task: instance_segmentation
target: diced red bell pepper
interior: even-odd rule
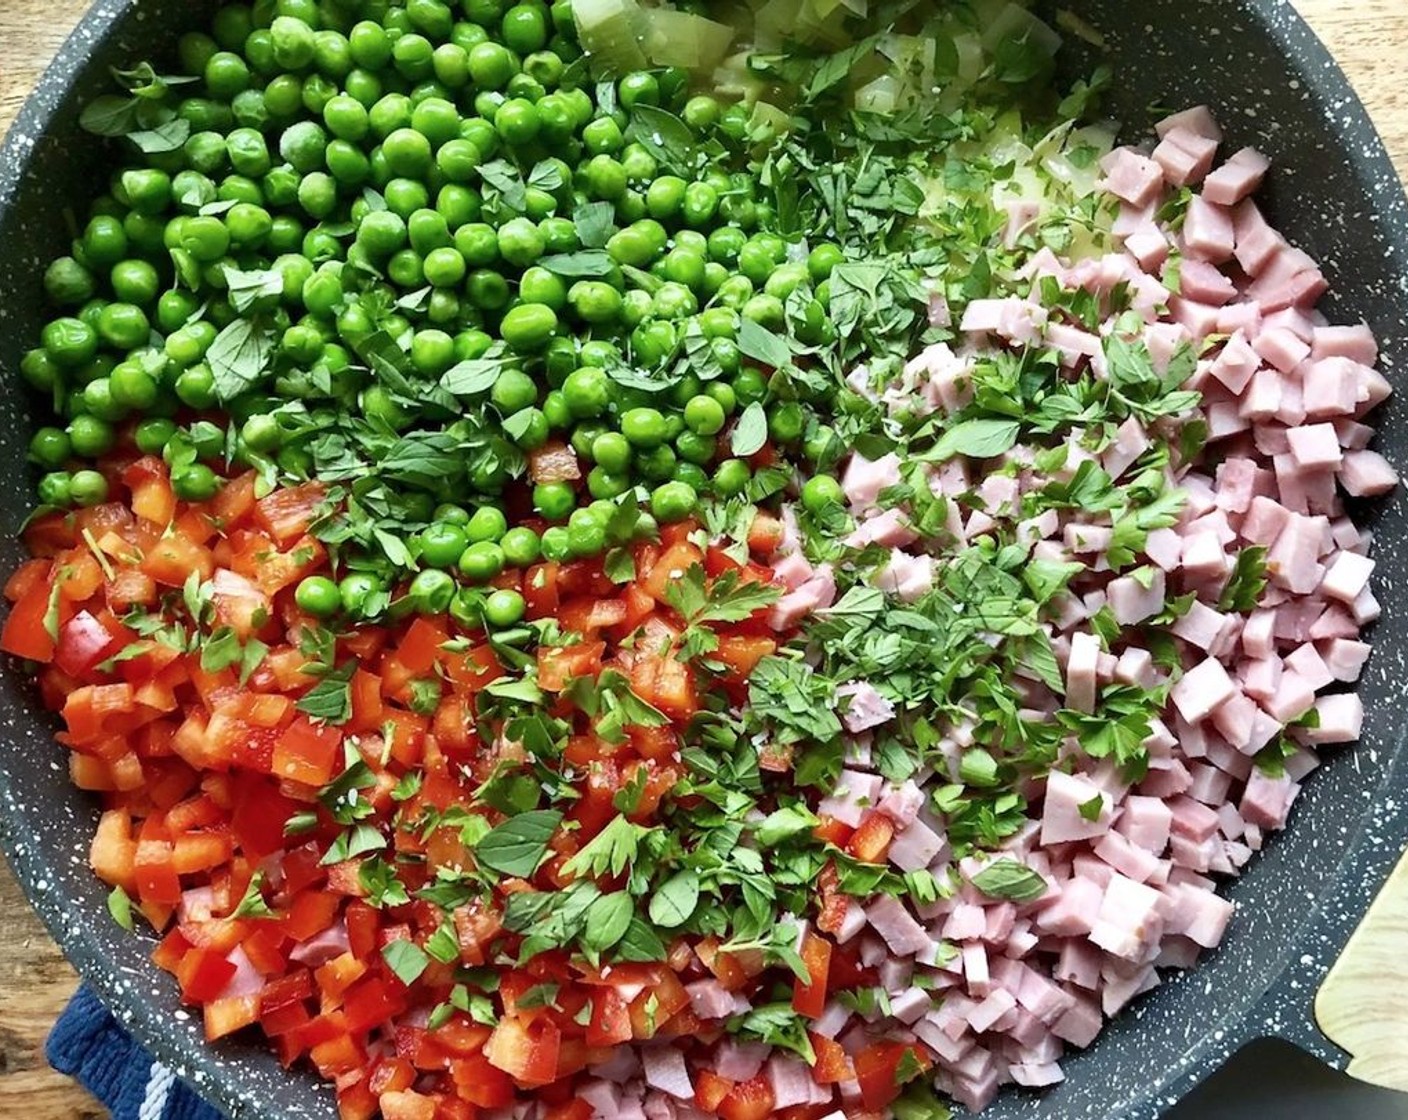
[[[776,1100],[772,1087],[765,1074],[760,1074],[749,1080],[737,1084],[717,1106],[718,1115],[725,1120],[765,1120],[772,1115]]]
[[[595,677],[600,673],[605,646],[603,641],[589,641],[563,647],[540,646],[538,650],[538,683],[545,691],[558,692],[563,690],[575,679],[582,677]]]
[[[342,740],[342,733],[335,727],[315,724],[301,715],[281,735],[273,753],[273,772],[277,777],[309,786],[320,787],[328,784],[340,759]]]
[[[702,566],[703,554],[695,545],[683,540],[664,549],[659,559],[647,574],[638,581],[641,587],[660,604],[668,604],[668,589],[675,584],[693,567]]]
[[[795,979],[792,1006],[799,1015],[815,1019],[821,1016],[825,1008],[828,990],[828,977],[833,946],[828,939],[809,931],[803,939],[800,955],[808,973],[808,981],[804,983],[800,978]]]
[[[522,1015],[503,1015],[485,1046],[484,1053],[491,1065],[507,1074],[525,1088],[541,1087],[556,1080],[561,1033],[557,1027],[546,1019],[529,1019]]]
[[[869,811],[847,844],[847,851],[857,859],[863,862],[878,864],[885,862],[895,834],[894,822],[886,815],[877,811]]]
[[[616,989],[604,987],[595,991],[591,997],[591,1015],[586,1034],[587,1045],[595,1047],[609,1047],[630,1041],[633,1033],[628,1005]]]

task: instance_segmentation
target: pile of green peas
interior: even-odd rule
[[[141,106],[181,124],[179,147],[128,155],[66,255],[49,265],[43,284],[58,313],[21,364],[26,380],[55,402],[58,421],[37,431],[30,448],[46,506],[88,506],[107,500],[108,482],[90,463],[126,445],[170,460],[175,495],[190,502],[213,498],[231,469],[271,464],[281,482],[311,477],[316,424],[293,429],[273,412],[288,399],[378,431],[455,430],[429,403],[376,373],[364,350],[378,336],[394,340],[406,379],[429,388],[463,362],[500,361],[492,387],[462,405],[493,421],[495,447],[431,490],[403,484],[414,522],[412,593],[422,605],[454,604],[460,582],[483,588],[505,568],[600,554],[619,505],[638,503],[642,527],[691,517],[703,498],[746,494],[753,468],[729,452],[728,429],[743,408],[763,404],[773,445],[820,460],[829,438],[821,417],[831,403],[778,387],[737,345],[745,319],[813,346],[829,340],[828,277],[843,258],[840,248],[785,239],[749,165],[758,155],[747,109],[692,90],[690,74],[670,67],[594,82],[578,47],[570,0],[260,0],[219,8],[208,31],[180,37],[179,71],[195,77]],[[584,478],[531,486],[530,503],[546,530],[510,527],[505,511],[528,457],[555,439],[572,448]],[[233,399],[223,393],[211,349],[241,319],[272,332],[273,354]],[[637,115],[664,111],[689,137],[688,158],[675,167],[635,129]],[[338,610],[357,614],[377,580],[358,570],[334,587]],[[315,579],[299,597],[310,613],[329,615],[334,591]],[[661,379],[658,392],[621,384],[621,368]],[[236,292],[241,274],[263,274],[257,296]]]

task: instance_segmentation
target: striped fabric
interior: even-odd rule
[[[109,1109],[113,1120],[221,1120],[221,1115],[168,1069],[143,1050],[86,987],[73,998],[48,1039],[46,1053],[50,1064],[58,1071],[73,1076]]]

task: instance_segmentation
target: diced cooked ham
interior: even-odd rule
[[[1221,144],[1224,138],[1223,131],[1211,109],[1206,106],[1197,106],[1171,114],[1154,125],[1156,134],[1161,139],[1166,138],[1172,131],[1180,129],[1199,137]]]
[[[1191,723],[1201,722],[1218,707],[1236,694],[1236,686],[1220,662],[1210,656],[1185,674],[1171,690],[1170,698],[1184,719]]]
[[[1047,776],[1042,815],[1041,844],[1049,845],[1093,838],[1104,834],[1110,827],[1109,807],[1110,799],[1108,794],[1084,776],[1067,774],[1059,770],[1053,770]],[[1097,797],[1100,801],[1099,813],[1092,811]],[[1088,807],[1084,814],[1081,807]]]
[[[867,811],[878,804],[883,780],[879,776],[845,768],[841,773],[833,793],[819,802],[818,811],[852,827],[858,827]]]
[[[1236,153],[1225,163],[1210,174],[1204,182],[1202,194],[1208,201],[1227,206],[1232,206],[1251,196],[1259,190],[1271,166],[1269,159],[1253,148],[1244,148]]]
[[[897,834],[889,850],[889,860],[903,871],[916,871],[929,866],[945,851],[946,841],[922,821],[916,820]]]
[[[774,1107],[781,1109],[811,1104],[813,1082],[809,1068],[797,1059],[781,1054],[775,1054],[767,1063],[767,1077],[774,1096]]]
[[[1355,497],[1376,497],[1392,492],[1398,484],[1398,473],[1381,454],[1371,450],[1354,450],[1345,455],[1338,477],[1340,483],[1348,494]]]
[[[835,601],[836,585],[834,576],[829,565],[822,565],[801,586],[783,595],[770,609],[769,622],[773,629],[780,631],[790,630],[812,613],[829,606]]]
[[[1303,734],[1306,742],[1318,744],[1337,744],[1354,742],[1360,737],[1364,716],[1363,701],[1357,693],[1340,693],[1320,697],[1314,706],[1318,717],[1318,726],[1306,729]]]
[[[1168,130],[1153,152],[1153,159],[1163,170],[1165,179],[1173,186],[1180,187],[1198,184],[1210,171],[1216,157],[1218,142],[1180,124]]]
[[[1106,886],[1099,913],[1089,936],[1091,941],[1123,960],[1138,960],[1150,944],[1158,940],[1163,931],[1163,920],[1159,911],[1161,897],[1156,890],[1116,872]]]
[[[1231,259],[1235,248],[1235,232],[1231,213],[1226,207],[1217,205],[1203,196],[1194,196],[1190,201],[1185,221],[1184,232],[1185,243],[1190,253],[1210,263],[1220,264]],[[1190,298],[1195,298],[1192,290],[1182,293]]]
[[[915,956],[929,947],[931,940],[923,928],[898,899],[886,895],[878,898],[866,907],[867,920],[894,953],[904,957]]]
[[[883,725],[895,717],[895,706],[877,691],[870,682],[858,681],[841,685],[837,690],[837,696],[841,705],[842,723],[851,733],[858,733]]]
[[[1259,769],[1254,769],[1248,779],[1240,805],[1240,813],[1246,820],[1263,828],[1279,829],[1284,827],[1291,806],[1300,788],[1289,776],[1272,777]]]
[[[861,511],[873,508],[881,492],[900,483],[900,458],[892,452],[875,461],[869,460],[858,454],[852,456],[842,479],[842,488],[853,509]]]
[[[1162,799],[1137,795],[1131,795],[1125,799],[1117,829],[1133,843],[1156,855],[1161,855],[1167,846],[1172,824],[1172,812]]]
[[[710,978],[693,982],[685,986],[693,1012],[702,1020],[712,1020],[725,1018],[732,1014],[734,1005],[733,994],[723,987],[717,979]]]
[[[912,602],[920,598],[933,588],[934,578],[934,559],[927,555],[912,555],[896,548],[886,565],[876,577],[875,584],[880,589],[894,594],[903,601]]]
[[[1036,301],[1014,297],[999,299],[974,300],[967,306],[961,325],[963,332],[991,334],[1020,345],[1029,345],[1039,342],[1049,316],[1046,308]]]
[[[655,1046],[642,1049],[642,1060],[646,1084],[677,1099],[688,1100],[693,1099],[694,1089],[682,1051],[672,1046]]]
[[[296,946],[289,954],[291,960],[315,969],[350,951],[349,935],[344,921],[340,920],[320,933]]]
[[[1098,659],[1100,652],[1100,642],[1093,633],[1079,632],[1071,636],[1066,676],[1066,706],[1077,711],[1090,712],[1094,710],[1096,692]]]
[[[912,528],[905,514],[897,509],[892,509],[861,522],[845,541],[848,547],[857,549],[876,544],[894,548],[903,547],[912,543],[917,539],[917,534]]]
[[[765,1044],[741,1041],[731,1038],[725,1038],[716,1049],[713,1061],[714,1070],[720,1076],[736,1082],[750,1080],[760,1072],[769,1054],[770,1048]]]
[[[1131,148],[1120,148],[1113,151],[1101,161],[1101,167],[1104,174],[1102,185],[1108,192],[1134,207],[1142,207],[1150,203],[1163,187],[1163,172],[1157,163]]]

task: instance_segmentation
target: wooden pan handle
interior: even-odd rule
[[[1315,999],[1315,1018],[1325,1035],[1353,1057],[1346,1072],[1366,1083],[1408,1091],[1408,854],[1404,855],[1328,974]]]

